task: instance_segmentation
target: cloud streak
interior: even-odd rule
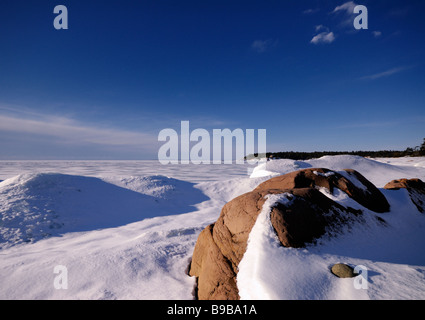
[[[341,11],[346,13],[349,14],[353,14],[354,9],[357,4],[356,4],[352,1],[350,1],[336,7],[335,8],[332,12],[333,13],[341,12]]]
[[[37,137],[44,141],[47,136],[52,144],[60,142],[61,144],[74,145],[95,145],[110,148],[125,148],[129,149],[136,148],[138,149],[145,148],[153,152],[157,146],[157,136],[152,134],[111,128],[98,127],[83,123],[67,117],[47,115],[21,110],[15,110],[15,114],[0,114],[0,131],[11,134],[28,135],[33,139]],[[0,108],[0,110],[7,110],[7,108]]]
[[[306,15],[311,15],[316,13],[321,10],[317,8],[312,9],[314,8],[311,8],[304,10],[302,13]]]
[[[25,159],[42,159],[53,158],[57,159],[84,158],[98,159],[102,158],[115,159],[157,159],[159,147],[164,143],[158,141],[158,132],[164,128],[174,128],[179,131],[181,118],[175,116],[159,117],[144,118],[139,121],[145,125],[147,121],[149,129],[141,131],[90,123],[65,115],[53,115],[18,106],[0,104],[0,155],[0,159],[10,159],[14,158]],[[191,129],[201,127],[208,128],[219,128],[230,124],[234,126],[239,124],[214,118],[195,116],[190,118]]]
[[[352,1],[348,1],[341,5],[334,8],[334,10],[329,13],[341,19],[338,26],[342,29],[352,29],[353,27],[353,23],[355,15],[354,10],[354,9],[357,5],[356,3]]]
[[[277,45],[278,41],[276,40],[268,39],[266,40],[255,40],[251,45],[251,49],[259,53],[263,53],[270,49],[271,48]]]
[[[316,35],[312,38],[310,42],[314,44],[328,44],[333,42],[334,40],[335,42],[335,36],[333,32],[324,31]]]
[[[407,67],[397,67],[385,71],[383,72],[378,73],[362,77],[361,79],[364,80],[373,80],[381,78],[388,77],[395,74],[399,73],[408,69]]]

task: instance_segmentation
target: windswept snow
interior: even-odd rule
[[[2,214],[2,223],[0,227],[0,247],[5,247],[24,242],[34,242],[53,235],[60,235],[70,232],[85,231],[122,226],[148,218],[189,212],[194,210],[194,205],[208,199],[199,189],[194,188],[192,183],[160,176],[136,177],[117,179],[105,179],[116,183],[109,183],[99,178],[56,174],[23,174],[0,183],[0,210]]]
[[[251,175],[251,178],[266,177],[270,178],[270,176],[278,175],[283,174],[294,171],[311,167],[311,165],[306,162],[287,159],[276,160],[268,161],[261,163],[254,168]]]
[[[225,165],[221,174],[216,166],[212,169],[206,165],[186,173],[187,167],[181,166],[187,181],[158,175],[142,176],[124,176],[120,161],[116,167],[117,175],[112,175],[113,168],[109,167],[106,177],[92,177],[53,173],[28,173],[16,176],[0,183],[0,210],[2,217],[0,228],[0,284],[0,299],[193,299],[195,280],[186,273],[197,238],[202,229],[217,219],[223,205],[233,197],[248,191],[260,182],[246,176],[246,167],[236,166],[234,175],[240,178],[228,179],[229,166]],[[68,272],[68,290],[59,290],[54,287],[55,274],[54,269],[57,265],[66,267]],[[167,173],[177,176],[182,175],[177,165]],[[158,166],[149,163],[144,170],[155,173]],[[199,180],[205,170],[206,182],[195,184],[189,181]]]
[[[425,158],[375,159],[347,156],[335,156],[305,161],[273,160],[255,167],[250,178],[247,174],[247,166],[235,165],[161,166],[155,161],[137,162],[105,161],[0,162],[0,198],[0,211],[2,219],[0,223],[0,299],[193,299],[195,280],[186,273],[198,235],[205,226],[216,221],[224,204],[239,195],[249,191],[272,176],[310,167],[323,167],[338,171],[348,168],[355,169],[379,187],[396,178],[419,178],[425,181]],[[273,201],[290,201],[282,194],[268,199],[251,233],[247,251],[240,265],[238,284],[242,298],[259,299],[425,299],[425,255],[422,249],[425,243],[425,215],[419,213],[409,199],[406,190],[382,190],[391,204],[391,212],[382,215],[386,222],[385,226],[375,218],[376,214],[363,208],[366,223],[358,223],[335,238],[321,239],[319,245],[300,249],[286,249],[278,246],[267,216]],[[356,290],[353,285],[353,279],[338,279],[329,272],[330,265],[338,262],[366,266],[368,271],[368,289]],[[68,272],[68,289],[56,289],[54,268],[59,265],[65,266]],[[361,207],[337,189],[332,195],[325,190],[320,191],[345,206]]]

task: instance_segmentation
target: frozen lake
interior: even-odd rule
[[[210,181],[225,180],[248,175],[247,170],[254,167],[247,164],[243,165],[231,164],[210,165],[202,164],[188,164],[162,165],[158,160],[56,160],[38,160],[10,161],[2,160],[0,163],[0,180],[4,180],[20,174],[31,173],[56,173],[97,177],[114,176],[140,176],[161,175],[181,180],[197,183],[197,182]]]

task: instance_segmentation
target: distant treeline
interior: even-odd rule
[[[392,150],[370,151],[326,151],[304,152],[287,151],[281,152],[270,152],[265,155],[268,158],[279,158],[297,160],[306,160],[315,158],[319,158],[324,156],[335,155],[355,155],[364,157],[379,158],[391,157],[420,156],[425,156],[425,137],[424,141],[421,146],[418,146],[413,148],[409,147],[402,151]],[[244,158],[249,159],[253,157],[253,155],[250,155]],[[260,157],[264,157],[265,154],[260,154]],[[259,154],[254,154],[256,158]]]

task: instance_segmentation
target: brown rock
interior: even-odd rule
[[[235,279],[236,275],[233,270],[229,260],[224,257],[216,245],[212,237],[212,233],[214,226],[213,224],[205,228],[200,234],[194,251],[190,268],[189,275],[197,277],[197,298],[201,300],[237,300],[239,297]]]
[[[397,190],[401,188],[412,189],[414,189],[421,193],[425,194],[425,183],[421,180],[416,178],[414,179],[403,179],[393,180],[387,183],[384,187],[386,189],[393,190]]]
[[[390,190],[398,190],[402,188],[406,188],[409,193],[410,198],[420,212],[423,213],[425,212],[425,183],[421,180],[416,178],[414,179],[403,179],[393,180],[386,184],[383,188]]]
[[[257,217],[260,212],[265,201],[264,196],[268,194],[267,192],[257,192],[253,191],[242,195],[229,202],[224,206],[218,219],[215,224],[215,227],[213,231],[213,237],[215,242],[225,257],[226,256],[231,262],[235,271],[237,267],[245,252],[246,246],[250,231],[255,223]]]
[[[272,178],[261,184],[254,190],[279,189],[308,188],[322,187],[327,188],[332,194],[335,187],[338,188],[352,198],[357,202],[367,208],[375,212],[381,213],[389,211],[389,204],[383,194],[369,181],[357,171],[349,169],[345,169],[348,175],[358,180],[363,184],[364,188],[359,188],[352,182],[337,172],[323,168],[308,168]]]
[[[311,188],[292,189],[289,192],[293,197],[289,204],[285,204],[277,203],[272,209],[270,219],[280,241],[283,246],[296,248],[303,247],[307,244],[312,242],[326,233],[326,229],[344,222],[351,216],[350,213],[357,215],[362,212],[351,209],[347,209],[327,197],[316,189]]]
[[[343,179],[339,181],[340,186],[338,186],[341,190],[345,192],[352,198],[360,204],[369,209],[375,212],[380,213],[389,212],[390,206],[387,200],[378,188],[357,171],[350,169],[344,169],[350,177],[353,176],[365,187],[365,190],[354,186],[353,188],[353,183],[349,180],[346,188],[341,188],[343,184],[345,184],[347,180]]]

